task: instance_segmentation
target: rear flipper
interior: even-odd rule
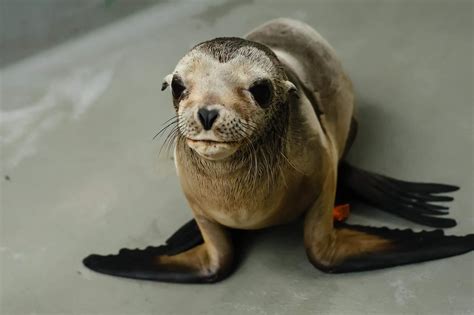
[[[399,230],[343,224],[336,224],[330,237],[324,238],[323,242],[319,242],[318,246],[308,248],[308,255],[312,263],[320,270],[331,273],[339,273],[372,270],[438,259],[462,254],[474,250],[474,234],[463,236],[445,236],[442,230],[415,232],[411,230]]]
[[[354,198],[359,199],[381,210],[386,211],[414,222],[432,227],[445,228],[456,226],[456,220],[449,218],[443,218],[438,216],[448,215],[448,208],[431,202],[448,202],[453,200],[451,196],[439,195],[441,194],[453,192],[460,188],[451,185],[428,183],[418,183],[402,181],[356,168],[343,161],[339,164],[337,195],[343,199],[349,199]]]
[[[84,265],[90,269],[100,273],[116,276],[137,279],[170,282],[186,283],[199,282],[215,282],[221,280],[230,273],[230,263],[226,263],[227,266],[220,266],[218,262],[212,266],[206,265],[208,261],[212,260],[205,246],[202,234],[195,220],[193,219],[184,225],[169,238],[167,240],[165,245],[154,247],[148,247],[142,250],[138,249],[133,250],[125,249],[121,249],[117,255],[108,255],[104,256],[94,254],[87,257],[83,260]]]

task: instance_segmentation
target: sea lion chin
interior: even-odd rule
[[[206,140],[196,140],[187,138],[186,141],[187,145],[192,149],[200,156],[205,159],[214,161],[223,160],[231,156],[236,152],[240,145],[236,142],[222,142]]]

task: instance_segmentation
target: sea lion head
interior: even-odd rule
[[[173,73],[165,77],[162,90],[170,86],[173,97],[173,102],[177,115],[179,137],[185,139],[187,145],[202,157],[208,160],[222,160],[228,158],[244,146],[250,144],[267,132],[279,114],[287,112],[288,102],[291,93],[296,91],[295,86],[289,81],[276,55],[267,47],[261,44],[239,38],[218,38],[195,45],[178,63]]]

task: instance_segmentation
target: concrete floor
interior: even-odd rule
[[[161,142],[152,140],[160,125],[173,114],[169,93],[160,93],[161,80],[189,48],[200,41],[218,36],[241,35],[268,19],[285,16],[304,20],[320,31],[334,46],[355,84],[360,112],[361,131],[349,159],[359,166],[407,179],[454,183],[462,187],[452,205],[452,215],[460,224],[448,233],[462,234],[474,231],[473,201],[473,54],[473,2],[444,2],[296,1],[256,1],[220,2],[202,1],[163,3],[1,70],[1,276],[1,314],[437,314],[474,314],[473,254],[422,264],[355,274],[329,275],[319,272],[306,260],[298,224],[256,233],[247,257],[234,275],[222,283],[204,286],[157,283],[121,279],[93,273],[82,266],[81,259],[91,253],[112,253],[123,247],[143,247],[161,242],[192,216],[179,187],[170,155],[157,156]],[[351,222],[382,225],[420,227],[391,216],[369,211],[359,205],[355,210]]]

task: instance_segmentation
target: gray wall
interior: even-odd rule
[[[156,0],[81,0],[76,1],[66,0],[0,0],[0,67],[20,60],[40,50],[46,49],[61,42],[84,34],[96,28],[104,25],[142,9],[146,9],[149,5],[164,1]]]

